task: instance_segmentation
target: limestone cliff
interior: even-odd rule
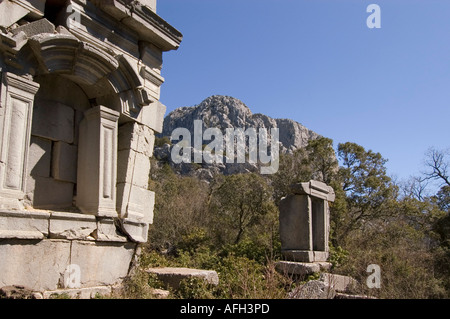
[[[164,120],[163,131],[160,136],[171,136],[173,131],[177,128],[187,128],[193,137],[194,131],[194,120],[202,120],[203,124],[203,129],[210,128],[219,128],[225,134],[226,128],[241,128],[245,130],[249,128],[255,128],[258,132],[264,127],[269,134],[271,128],[279,128],[279,149],[280,153],[291,153],[295,150],[306,146],[309,141],[318,138],[318,134],[310,130],[298,122],[288,119],[274,119],[268,116],[257,113],[253,114],[247,105],[238,99],[232,97],[216,95],[207,98],[198,105],[191,107],[181,107],[173,111],[166,116]],[[208,177],[212,171],[228,174],[245,172],[257,170],[257,165],[247,163],[241,164],[207,164],[203,163],[200,169],[197,164],[193,170],[192,165],[186,165],[182,164],[176,165],[170,160],[170,148],[168,144],[164,146],[155,148],[155,157],[158,159],[167,160],[172,166],[177,168],[183,174],[190,174],[195,172],[195,175],[206,176]]]

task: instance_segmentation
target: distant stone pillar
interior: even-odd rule
[[[117,147],[118,123],[119,113],[103,106],[97,106],[85,112],[83,121],[80,124],[78,159],[77,188],[76,202],[77,206],[83,213],[106,217],[117,217],[116,204],[117,158]]]
[[[18,209],[23,208],[22,201],[24,199],[27,175],[28,150],[30,143],[31,125],[34,97],[39,88],[39,84],[10,73],[4,73],[2,77],[1,90],[0,115],[0,207],[8,209]]]
[[[281,200],[280,207],[280,233],[282,249],[282,254],[289,260],[301,262],[324,262],[328,259],[329,251],[329,227],[330,223],[329,208],[328,202],[333,202],[335,198],[334,190],[329,186],[324,183],[316,181],[309,181],[311,182],[296,184],[291,186],[291,194]]]

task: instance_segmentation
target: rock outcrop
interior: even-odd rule
[[[255,128],[257,129],[264,128],[270,131],[270,128],[279,128],[280,132],[280,152],[285,153],[291,153],[295,150],[306,146],[309,140],[316,139],[319,135],[301,124],[290,119],[274,119],[263,114],[257,113],[253,114],[247,105],[238,99],[232,97],[216,95],[207,98],[198,105],[193,107],[182,107],[175,110],[168,114],[164,120],[162,136],[171,136],[173,130],[180,127],[187,128],[192,134],[194,129],[194,120],[203,120],[204,126],[207,128],[215,127],[220,129],[224,132],[226,128]]]
[[[181,107],[173,111],[166,116],[164,120],[163,131],[158,137],[171,137],[173,131],[178,128],[186,128],[194,137],[194,121],[198,120],[202,120],[202,129],[213,128],[219,128],[225,137],[226,128],[241,128],[245,130],[253,127],[258,133],[264,128],[270,137],[271,128],[279,128],[279,151],[281,154],[286,153],[292,153],[297,149],[305,147],[309,141],[318,138],[319,135],[301,124],[295,121],[288,119],[275,119],[260,113],[253,114],[247,105],[238,99],[227,96],[215,95],[207,98],[198,105],[191,107]],[[250,172],[258,172],[258,165],[247,162],[243,163],[220,163],[193,165],[184,163],[176,164],[171,160],[171,147],[167,144],[156,148],[154,154],[157,159],[167,161],[179,172],[184,175],[195,175],[202,179],[208,179],[215,173],[230,174]],[[192,155],[196,150],[192,149]]]

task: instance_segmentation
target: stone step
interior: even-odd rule
[[[186,268],[166,267],[164,268],[152,268],[146,269],[146,272],[150,274],[156,274],[158,279],[164,283],[166,287],[170,287],[174,289],[178,289],[182,280],[193,278],[200,278],[204,280],[208,283],[212,285],[219,285],[219,279],[217,271]]]

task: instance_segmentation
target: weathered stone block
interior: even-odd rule
[[[114,221],[114,219],[108,218],[100,218],[97,222],[97,229],[95,233],[93,234],[96,240],[103,241],[122,242],[126,242],[128,239],[124,236],[118,231]]]
[[[150,104],[143,107],[139,116],[138,119],[141,123],[147,126],[156,132],[161,133],[163,128],[163,123],[164,117],[166,110],[166,106],[158,101]]]
[[[0,238],[36,239],[43,239],[48,233],[49,218],[50,214],[45,212],[31,211],[0,211]]]
[[[73,143],[74,137],[74,109],[63,104],[51,101],[39,100],[35,102],[33,113],[32,132],[33,135],[49,139],[55,141],[62,141],[70,144]]]
[[[307,263],[287,261],[280,261],[275,264],[276,269],[280,274],[288,276],[291,275],[296,275],[303,276],[310,275],[316,273],[320,273],[321,269],[320,265],[315,263]]]
[[[46,209],[65,208],[72,207],[73,201],[74,184],[72,183],[58,181],[52,178],[36,177],[32,176],[27,179],[27,195],[31,202],[34,208]]]
[[[9,27],[19,20],[25,16],[30,13],[30,10],[15,3],[11,1],[3,1],[1,2],[0,3],[0,12],[4,13],[8,13],[6,14],[1,14],[0,17],[0,26],[5,27]]]
[[[153,212],[155,201],[155,196],[154,192],[126,183],[122,183],[117,185],[117,190],[118,198],[117,207],[120,214],[121,218],[125,218],[143,223],[153,223]]]
[[[127,123],[119,127],[118,146],[119,151],[124,150],[130,150],[130,149],[143,154],[149,157],[153,157],[153,151],[155,138],[153,130],[143,125],[136,123]]]
[[[303,262],[326,262],[329,256],[329,253],[324,251],[300,250],[282,250],[282,253],[285,258],[292,261]]]
[[[124,220],[121,220],[121,226],[124,233],[128,236],[131,241],[138,243],[143,243],[147,242],[148,238],[148,236],[149,224],[145,223],[141,223],[134,221],[126,219],[122,219]]]
[[[3,240],[0,246],[0,286],[22,285],[38,291],[43,290],[57,290],[61,277],[70,261],[70,242],[59,240],[43,240],[39,241],[35,240],[26,241],[22,240]]]
[[[348,292],[353,290],[357,287],[358,283],[355,279],[351,277],[327,273],[322,273],[320,277],[320,280],[324,282],[329,286],[333,288],[335,291],[340,292]]]
[[[219,278],[217,272],[212,270],[205,270],[185,268],[177,268],[167,267],[165,268],[150,268],[145,271],[151,274],[156,274],[159,280],[160,280],[167,286],[175,289],[179,288],[181,281],[192,278],[199,278],[205,280],[208,284],[215,285],[219,285]]]
[[[93,216],[82,214],[71,213],[53,212],[50,218],[49,230],[50,238],[61,239],[68,239],[91,240],[95,240],[92,234],[97,228],[97,224],[95,216]]]
[[[81,273],[81,288],[96,286],[112,285],[118,282],[127,276],[131,260],[134,254],[136,244],[130,243],[104,243],[84,241],[73,241],[72,246],[71,263],[79,266]]]
[[[77,146],[68,144],[63,142],[55,142],[54,145],[52,155],[52,175],[56,180],[69,182],[76,183],[77,179],[77,158],[78,150]]]
[[[28,160],[28,169],[29,175],[35,176],[46,177],[50,177],[51,157],[52,147],[52,143],[50,140],[37,137],[31,135],[31,144],[29,149]]]
[[[128,183],[141,188],[147,189],[148,185],[150,170],[150,161],[149,157],[143,154],[136,152],[132,150],[123,150],[118,152],[118,168],[117,183]]]
[[[21,32],[23,32],[29,37],[40,34],[41,33],[54,33],[55,31],[55,26],[46,19],[44,18],[24,25],[16,28],[11,31],[14,35],[16,35]]]
[[[313,250],[312,243],[312,223],[310,211],[311,209],[311,199],[305,195],[289,195],[280,201],[280,214],[279,218],[280,224],[280,233],[282,250],[300,250],[311,251]]]

